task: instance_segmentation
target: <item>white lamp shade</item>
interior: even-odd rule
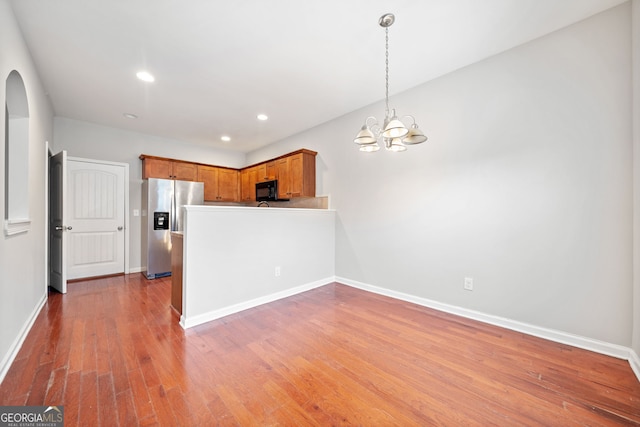
[[[387,125],[386,125],[382,135],[386,138],[401,138],[408,134],[408,130],[400,120],[395,116],[393,116]]]
[[[413,124],[409,130],[408,134],[401,140],[405,144],[412,145],[419,144],[426,141],[427,137],[424,134],[418,127],[416,124]]]
[[[378,141],[375,136],[369,127],[365,124],[361,129],[354,140],[356,144],[364,145],[369,144],[374,144]]]

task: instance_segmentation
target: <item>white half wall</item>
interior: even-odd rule
[[[191,327],[223,316],[332,282],[335,275],[335,212],[330,210],[234,207],[187,206],[185,218],[183,282],[183,302],[181,324],[185,327]]]
[[[54,121],[55,143],[52,151],[57,152],[67,150],[68,156],[123,163],[128,163],[130,172],[129,191],[130,240],[129,263],[131,272],[141,271],[141,225],[140,216],[134,216],[134,210],[141,211],[142,174],[140,154],[145,154],[210,164],[239,168],[245,166],[245,153],[228,150],[222,150],[138,133],[61,117],[56,117]]]
[[[392,97],[390,103],[400,115],[412,113],[430,140],[399,154],[382,151],[374,154],[359,153],[352,140],[367,116],[385,114],[382,101],[247,155],[248,164],[283,153],[301,145],[318,152],[317,181],[336,211],[336,276],[380,288],[519,322],[630,348],[633,322],[633,246],[631,48],[631,4],[625,4]],[[464,277],[474,278],[474,291],[463,290]],[[399,67],[404,58],[394,58]]]

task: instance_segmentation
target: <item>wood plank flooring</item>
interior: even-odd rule
[[[51,294],[0,388],[0,405],[64,405],[66,425],[113,426],[310,425],[410,426],[414,425],[583,426],[640,425],[640,387],[627,362],[458,317],[340,285],[333,284],[183,331],[170,307],[170,277],[149,281],[139,274],[69,284],[68,295]]]

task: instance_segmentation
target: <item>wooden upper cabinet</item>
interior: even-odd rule
[[[221,201],[239,201],[239,171],[237,170],[223,168],[219,168],[218,175],[218,190]]]
[[[192,181],[197,181],[197,165],[192,163],[183,162],[177,161],[173,161],[172,164],[173,179],[177,180]]]
[[[204,166],[198,165],[198,181],[203,182],[204,184],[204,201],[217,201],[218,193],[218,174],[217,168],[213,167]]]
[[[203,165],[197,165],[197,180],[204,183],[204,201],[238,201],[238,181],[239,173],[237,170]]]
[[[266,163],[266,176],[267,180],[275,180],[277,176],[276,173],[275,165],[275,161],[271,161]]]
[[[142,176],[143,179],[153,178],[157,178],[172,179],[172,161],[168,160],[145,157],[141,160],[143,161]]]
[[[266,181],[275,180],[277,176],[276,171],[276,161],[270,161],[268,162],[260,164],[254,167],[257,168],[256,176],[257,182],[264,182]]]
[[[142,173],[142,179],[155,178],[170,179],[190,181],[197,181],[197,164],[175,160],[159,158],[145,156],[141,156],[143,162]]]
[[[142,162],[142,179],[157,178],[191,181],[199,181],[204,183],[204,201],[247,202],[255,201],[255,183],[278,179],[278,198],[287,199],[298,197],[315,197],[316,152],[306,149],[302,149],[297,151],[241,170],[189,162],[166,158],[144,155],[139,155]]]
[[[275,170],[278,181],[278,197],[286,199],[297,197],[315,197],[315,160],[316,153],[308,150],[303,150],[295,154],[280,158],[275,161]]]
[[[261,182],[268,181],[268,179],[266,169],[266,163],[264,163],[256,166],[255,167],[257,172],[256,173],[256,178],[257,182]]]
[[[284,158],[281,158],[275,161],[275,168],[276,174],[278,181],[278,199],[288,199],[292,197],[291,193],[291,189],[290,166],[290,160],[289,156]]]
[[[241,201],[255,201],[255,185],[257,181],[258,171],[258,166],[248,168],[244,169],[240,172],[241,190]]]

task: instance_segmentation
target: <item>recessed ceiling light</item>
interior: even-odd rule
[[[258,120],[264,121],[268,120],[268,116],[265,114],[258,114],[257,117]]]
[[[139,71],[136,75],[138,79],[139,79],[146,82],[154,82],[155,80],[154,76],[149,73],[150,72],[144,71]]]
[[[138,117],[137,115],[130,113],[123,113],[123,116],[129,119],[137,119]]]
[[[232,139],[228,136],[225,135],[221,137],[221,140],[225,142],[230,142],[231,140]]]

